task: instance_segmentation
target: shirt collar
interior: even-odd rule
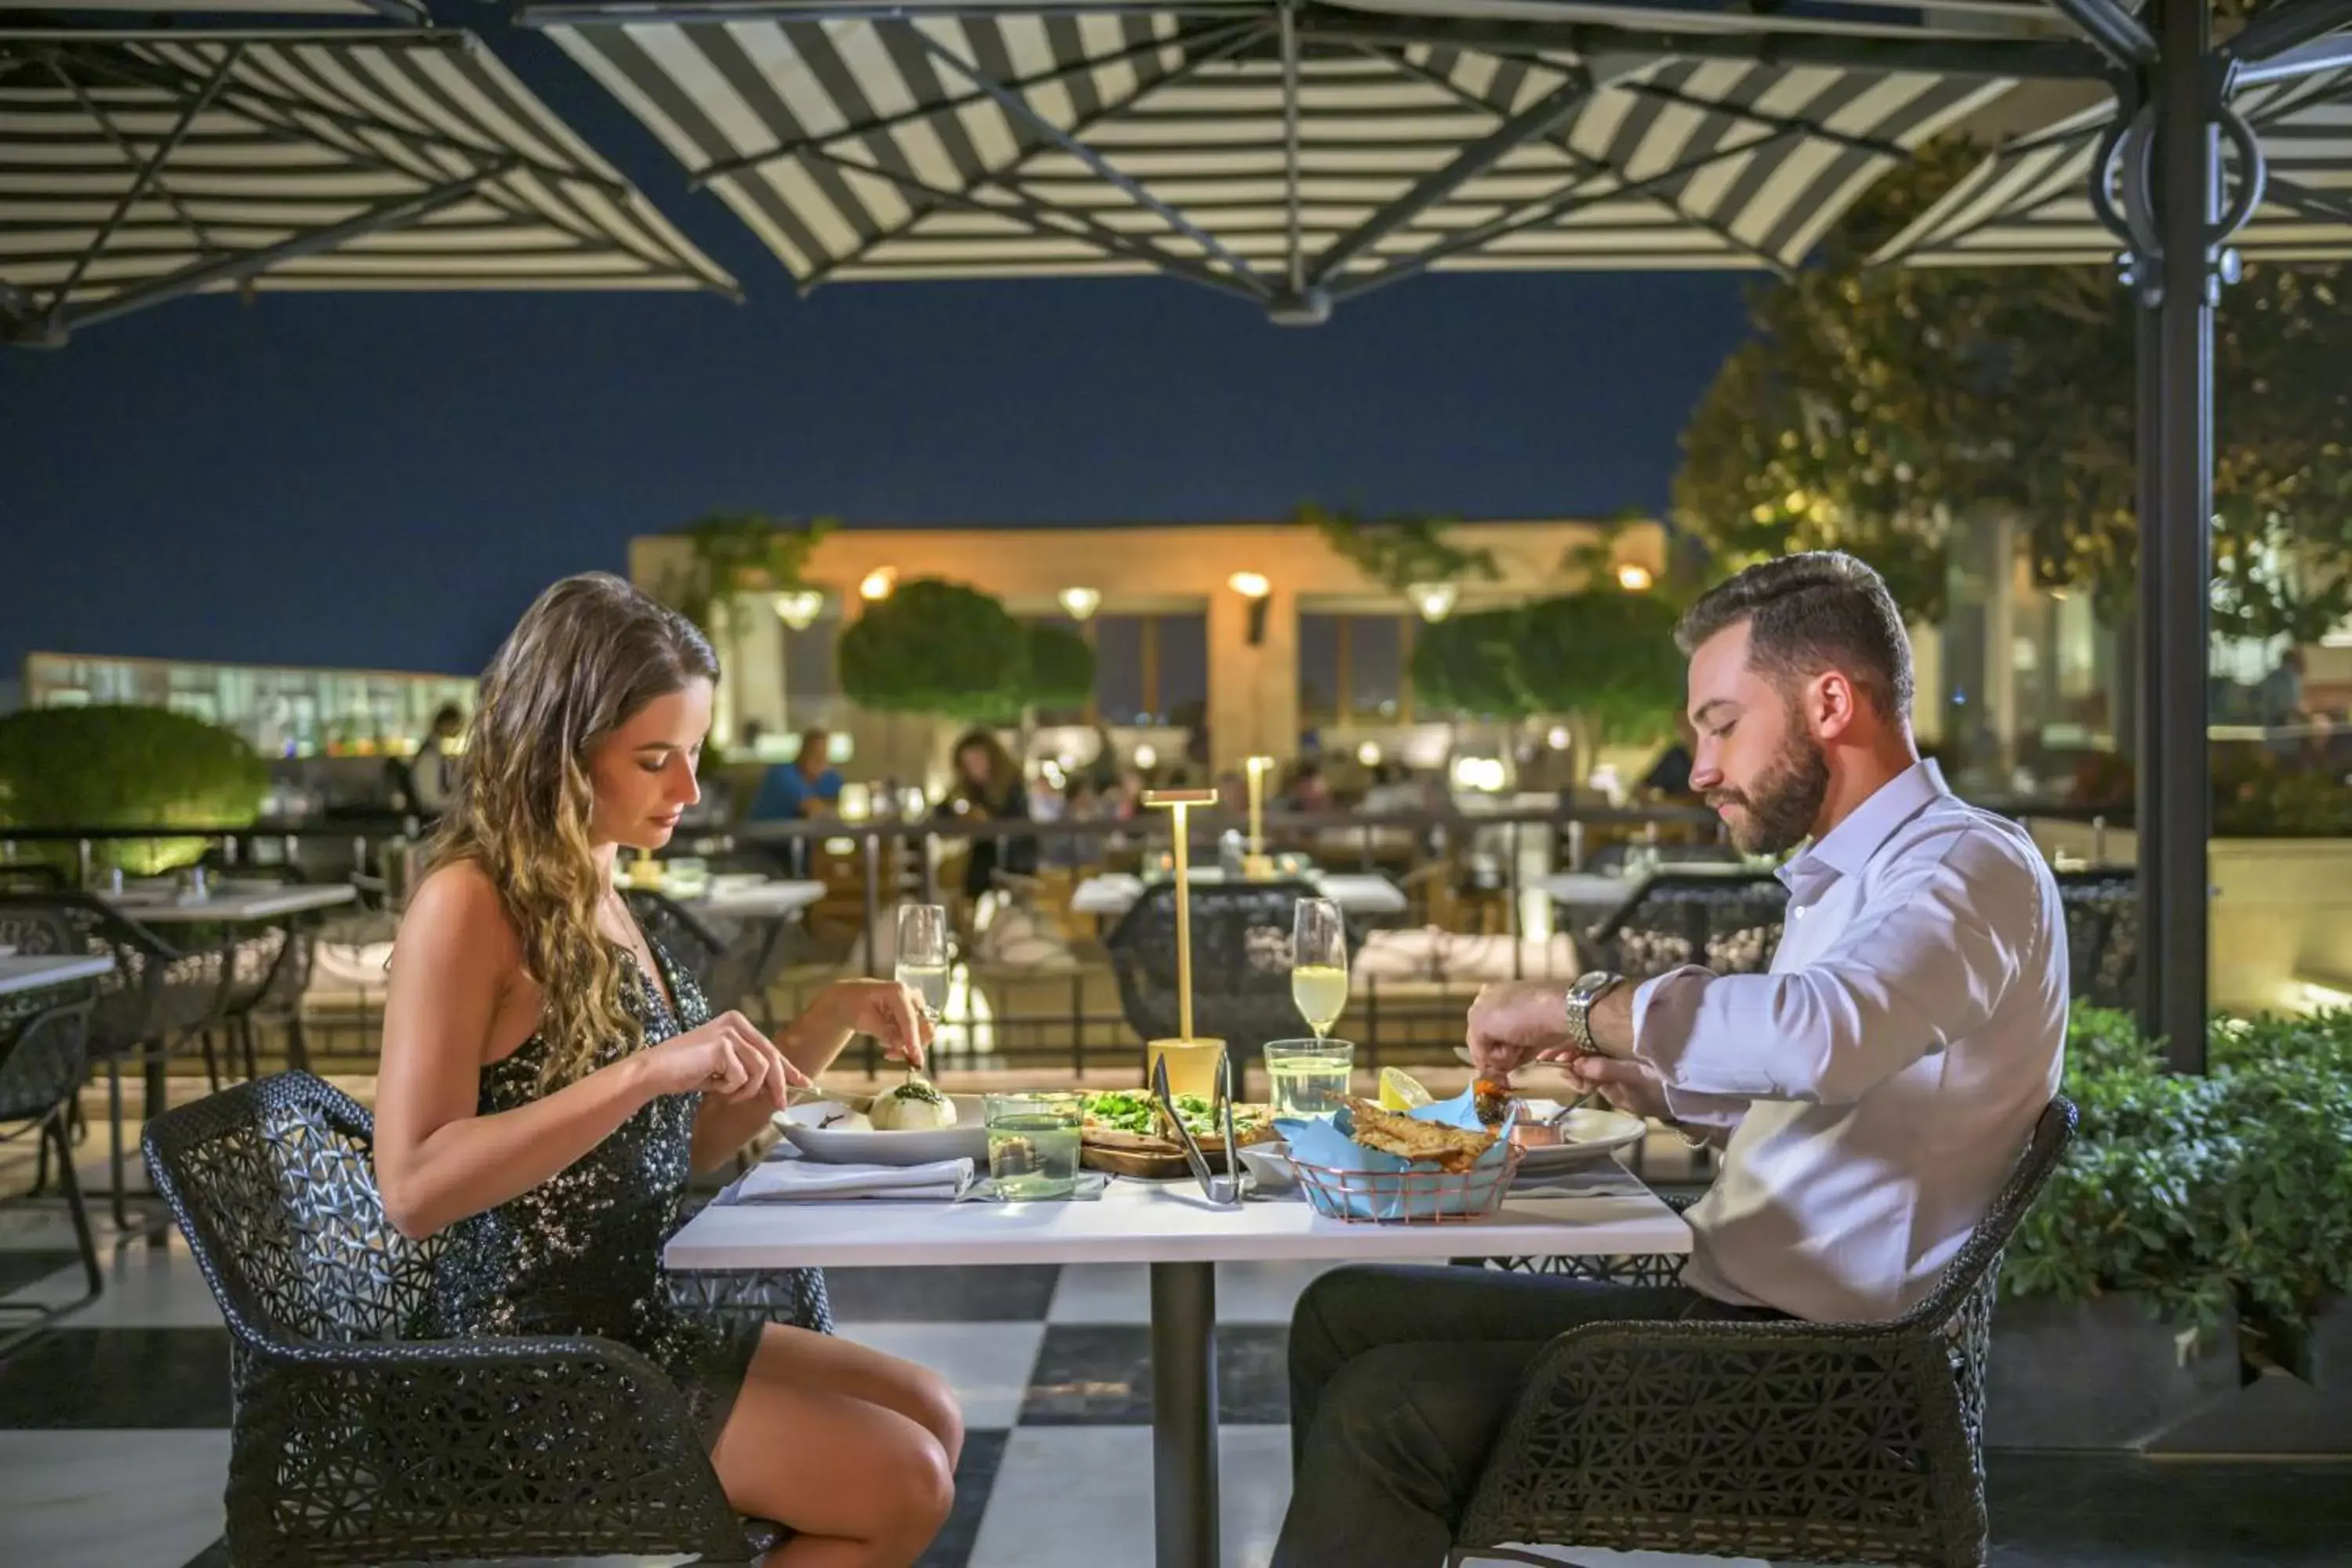
[[[1780,869],[1781,880],[1794,891],[1801,881],[1826,880],[1830,876],[1856,877],[1896,830],[1934,802],[1951,794],[1935,760],[1924,759],[1883,784],[1831,832]]]

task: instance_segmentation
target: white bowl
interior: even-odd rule
[[[1570,1113],[1560,1129],[1561,1142],[1524,1148],[1518,1172],[1520,1180],[1588,1166],[1612,1157],[1620,1150],[1640,1142],[1648,1131],[1645,1121],[1628,1112],[1602,1107],[1585,1107]],[[1539,1119],[1558,1113],[1559,1103],[1537,1100],[1526,1102],[1528,1115]]]
[[[950,1095],[948,1099],[957,1112],[957,1124],[947,1128],[914,1131],[856,1131],[824,1128],[816,1124],[845,1108],[861,1112],[870,1110],[871,1097],[847,1096],[834,1100],[804,1101],[778,1113],[772,1119],[785,1138],[806,1156],[823,1163],[904,1166],[969,1157],[984,1164],[987,1155],[983,1102],[980,1097]]]

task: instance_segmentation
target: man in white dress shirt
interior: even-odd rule
[[[1299,1300],[1290,1339],[1296,1493],[1274,1561],[1278,1568],[1345,1562],[1354,1568],[1438,1564],[1527,1367],[1550,1336],[1595,1320],[1685,1317],[1887,1321],[1919,1301],[1983,1215],[2059,1083],[2067,1004],[2065,931],[2055,883],[2024,830],[1957,800],[1912,741],[1909,649],[1898,613],[1875,573],[1845,554],[1816,552],[1759,564],[1708,594],[1686,614],[1676,638],[1689,657],[1688,716],[1697,731],[1692,781],[1746,853],[1779,853],[1811,842],[1780,871],[1790,902],[1769,973],[1722,975],[1691,965],[1635,984],[1611,973],[1488,986],[1469,1013],[1468,1047],[1487,1077],[1552,1063],[1572,1084],[1724,1148],[1721,1174],[1689,1215],[1695,1245],[1679,1287],[1622,1287],[1462,1268],[1348,1268],[1320,1278]]]

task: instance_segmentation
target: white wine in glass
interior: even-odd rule
[[[944,1016],[948,1002],[950,965],[947,912],[943,905],[911,904],[899,906],[898,916],[894,980],[915,990],[935,1021]]]
[[[1299,900],[1295,916],[1292,984],[1294,1002],[1318,1040],[1326,1037],[1346,1006],[1349,986],[1345,923],[1336,904],[1320,898]]]

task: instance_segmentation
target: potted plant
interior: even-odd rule
[[[2352,1262],[2352,1014],[2305,1020],[2216,1020],[2209,1078],[2171,1076],[2126,1015],[2082,1007],[2071,1023],[2065,1087],[2083,1112],[2076,1142],[2013,1240],[2003,1272],[1989,1391],[1988,1441],[2004,1447],[2269,1448],[2258,1428],[2293,1417],[2302,1447],[2344,1443],[2343,1423],[2327,1437],[2318,1399],[2280,1382],[2296,1373],[2342,1383],[2352,1371],[2352,1315],[2344,1307]],[[2255,1404],[2240,1411],[2242,1383]]]
[[[244,827],[256,821],[268,782],[268,765],[242,737],[193,716],[163,708],[131,704],[27,709],[0,717],[0,826],[11,827]],[[207,845],[202,837],[100,841],[92,847],[95,864],[144,876],[194,864]],[[72,870],[79,867],[73,845],[49,845],[40,857]]]

